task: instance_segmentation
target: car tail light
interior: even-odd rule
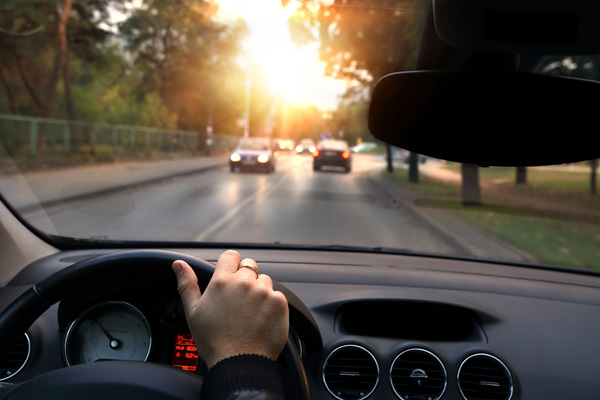
[[[350,153],[348,151],[344,151],[342,154],[342,158],[347,159],[350,157]]]
[[[315,149],[312,153],[314,157],[320,156],[319,155],[320,153],[318,149]]]

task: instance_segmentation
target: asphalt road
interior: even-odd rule
[[[432,253],[444,253],[506,258],[505,252],[514,250],[496,238],[489,237],[443,210],[416,207],[413,199],[401,192],[383,187],[377,179],[385,165],[383,157],[358,154],[354,158],[352,173],[347,174],[340,170],[313,172],[311,156],[280,156],[275,174],[266,174],[255,172],[231,173],[226,166],[154,181],[120,190],[88,196],[84,199],[66,198],[43,211],[39,209],[29,210],[25,215],[34,225],[45,231],[73,237],[131,240],[273,243],[309,245],[329,245],[378,246]],[[524,255],[517,251],[508,258],[523,259]],[[92,179],[87,185],[95,184]]]

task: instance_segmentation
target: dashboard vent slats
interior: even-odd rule
[[[390,371],[390,377],[393,390],[400,399],[405,400],[416,398],[435,400],[439,399],[445,391],[446,385],[446,371],[441,361],[432,353],[426,350],[416,348],[407,350],[398,355],[392,364]]]
[[[8,379],[17,374],[24,366],[27,362],[30,352],[30,342],[27,335],[23,334],[16,342],[15,344],[8,348],[5,348],[0,351],[0,381]]]
[[[513,392],[513,384],[511,375],[507,367],[497,358],[488,354],[481,353],[470,356],[461,364],[458,374],[458,383],[462,396],[467,400],[510,400]]]
[[[373,356],[369,351],[362,347],[354,345],[344,345],[334,350],[327,358],[324,364],[323,371],[323,379],[326,387],[331,394],[336,398],[340,400],[362,400],[369,396],[374,390],[377,385],[379,378],[379,368],[377,362]]]

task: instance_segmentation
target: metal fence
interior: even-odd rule
[[[40,157],[70,154],[78,154],[102,157],[133,156],[143,154],[183,153],[218,152],[229,148],[237,138],[226,135],[212,135],[212,144],[210,149],[206,149],[206,143],[198,132],[94,123],[9,115],[0,114],[0,144],[10,157]]]

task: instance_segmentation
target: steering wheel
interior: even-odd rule
[[[138,398],[162,400],[168,399],[199,400],[203,377],[186,373],[166,365],[144,362],[122,361],[103,361],[98,363],[82,364],[45,373],[20,384],[10,385],[0,392],[0,399],[29,399],[33,398],[56,399],[80,398],[105,400],[109,398],[115,400]],[[6,345],[7,341],[26,331],[38,317],[50,307],[74,291],[122,280],[143,277],[160,279],[176,288],[176,280],[171,268],[173,260],[185,260],[197,275],[200,288],[204,291],[213,274],[214,266],[208,262],[188,255],[163,250],[129,250],[96,257],[79,262],[57,272],[27,290],[0,314],[0,345]],[[310,395],[305,371],[294,342],[290,338],[278,360],[288,374],[297,400],[310,400]],[[294,296],[281,284],[274,282],[274,289],[281,291],[287,296]]]

